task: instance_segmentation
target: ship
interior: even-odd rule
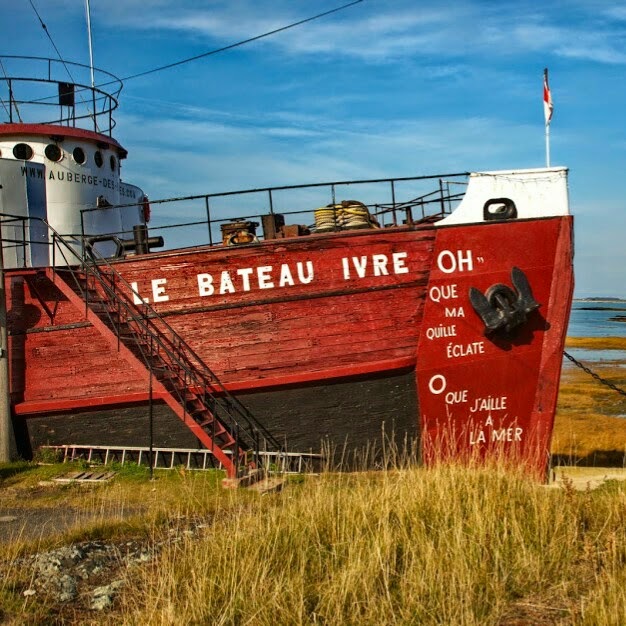
[[[573,291],[573,219],[569,210],[566,167],[452,173],[256,188],[150,201],[143,189],[122,180],[121,168],[128,151],[113,137],[121,80],[98,69],[98,87],[88,80],[67,82],[64,65],[52,59],[4,57],[3,119],[0,125],[0,208],[11,418],[18,452],[27,459],[44,446],[200,450],[232,478],[285,457],[300,464],[335,456],[348,466],[381,467],[389,449],[414,452],[411,458],[428,465],[498,458],[522,464],[538,476],[546,476],[566,331]],[[72,63],[74,77],[89,68]]]

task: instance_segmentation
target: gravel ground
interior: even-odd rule
[[[179,517],[170,521],[170,529],[166,528],[159,539],[136,538],[124,540],[108,541],[95,540],[78,542],[20,557],[10,562],[0,561],[0,578],[17,569],[26,575],[19,591],[26,602],[44,602],[56,606],[59,613],[69,612],[75,617],[61,623],[92,623],[92,617],[100,612],[114,609],[115,600],[119,593],[128,583],[129,569],[144,566],[158,555],[165,546],[182,541],[186,538],[198,536],[211,522],[207,519]],[[79,511],[48,509],[5,509],[0,509],[0,536],[6,540],[17,533],[24,537],[36,538],[44,535],[48,537],[101,516],[86,516]]]
[[[577,490],[595,489],[607,481],[614,480],[622,481],[626,479],[626,469],[620,468],[575,467],[555,467],[552,473],[550,481],[548,486],[554,488],[562,488],[568,485]]]
[[[101,514],[91,513],[66,507],[12,508],[0,507],[0,544],[20,539],[25,540],[37,540],[43,538],[49,538],[85,524],[102,518]]]

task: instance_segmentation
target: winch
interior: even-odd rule
[[[227,223],[221,225],[222,237],[223,245],[228,246],[239,245],[258,242],[258,238],[256,234],[256,229],[259,225],[259,222],[249,221],[236,221]]]

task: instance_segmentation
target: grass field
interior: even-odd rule
[[[52,519],[52,525],[37,535],[2,535],[11,526],[0,523],[0,622],[4,624],[281,625],[301,624],[348,625],[422,624],[508,626],[561,624],[621,626],[626,623],[626,482],[610,480],[597,489],[577,491],[566,479],[563,488],[546,488],[511,467],[472,468],[442,467],[431,469],[401,467],[384,472],[309,476],[290,482],[283,492],[262,496],[248,491],[221,489],[219,472],[159,471],[151,482],[146,468],[120,467],[113,482],[103,485],[56,484],[52,479],[69,470],[67,465],[38,466],[29,462],[0,466],[0,509],[25,512],[24,519]],[[624,466],[626,427],[624,398],[569,364],[564,370],[552,451],[557,462]],[[37,584],[37,572],[26,558],[68,545],[83,546],[111,545],[121,554],[130,546],[144,546],[155,555],[140,565],[121,560],[95,576],[77,580],[75,598],[63,601]],[[111,608],[95,611],[89,603],[96,587],[114,581],[120,585]],[[623,389],[626,385],[626,367],[609,361],[593,368]],[[575,348],[626,349],[623,340],[606,342],[577,340]],[[62,526],[60,517],[69,510],[76,513],[75,523]],[[71,564],[57,558],[59,573],[72,572]]]
[[[37,487],[41,468],[27,469],[4,477],[0,489],[35,504],[82,506],[89,510],[114,512],[111,516],[40,542],[3,544],[0,584],[0,618],[4,624],[210,624],[239,625],[326,624],[331,625],[450,624],[517,626],[524,624],[626,624],[626,484],[610,481],[595,491],[545,488],[512,469],[443,467],[434,469],[402,469],[373,473],[315,475],[289,485],[282,493],[264,495],[218,488],[215,473],[158,472],[153,483],[124,469],[112,485]],[[108,576],[122,583],[112,608],[102,612],[90,610],[86,601],[94,583],[79,580],[77,598],[64,603],[42,592],[26,597],[23,593],[35,586],[32,569],[22,566],[20,558],[33,552],[98,539],[126,546],[132,541],[161,546],[155,557],[139,567],[121,565]],[[141,506],[141,514],[131,519],[116,518],[115,511]],[[44,468],[48,477],[61,468]],[[197,531],[188,531],[193,521]]]

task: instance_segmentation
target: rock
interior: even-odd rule
[[[103,541],[87,541],[28,556],[17,558],[16,564],[30,572],[31,580],[30,587],[21,593],[26,599],[35,596],[45,598],[46,602],[50,601],[64,604],[73,603],[82,609],[89,608],[95,611],[107,610],[112,606],[119,589],[125,582],[119,578],[128,568],[141,567],[153,560],[165,547],[189,540],[200,533],[202,529],[207,527],[206,518],[191,519],[181,516],[175,522],[175,528],[170,528],[170,533],[156,541],[141,539],[126,540],[119,543],[107,543]]]
[[[152,560],[154,555],[147,552],[141,551],[138,556],[134,561],[134,562],[145,563],[151,560]]]
[[[90,607],[93,610],[104,610],[111,607],[117,590],[124,584],[124,580],[116,580],[108,585],[97,587],[93,592]]]
[[[61,602],[68,602],[75,599],[77,595],[76,582],[75,578],[65,573],[64,575],[60,576],[58,582],[58,600]]]

